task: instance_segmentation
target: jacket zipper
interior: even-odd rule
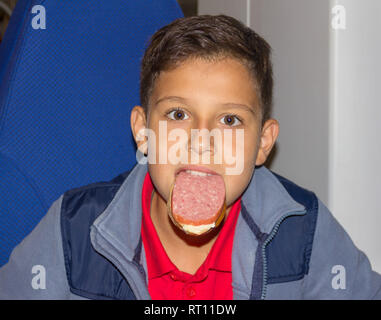
[[[267,238],[264,242],[262,246],[262,254],[263,268],[262,289],[261,300],[264,300],[266,296],[267,286],[267,267],[266,252],[265,254],[266,247],[272,240],[275,236],[280,226],[280,225],[287,217],[295,215],[304,215],[306,212],[306,210],[303,211],[295,212],[284,214],[277,222],[273,228],[271,232]]]
[[[132,290],[137,300],[141,299],[139,292],[136,282],[125,269],[120,262],[114,255],[110,253],[97,241],[97,247],[93,247],[96,251],[104,256],[113,263],[126,279]],[[140,279],[146,284],[145,270],[141,264],[135,261],[126,259],[126,261],[132,268],[136,270],[138,274]],[[104,241],[109,244],[110,244],[108,240],[97,230],[99,237]],[[148,287],[147,290],[148,293]]]

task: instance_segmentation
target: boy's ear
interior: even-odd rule
[[[268,119],[264,124],[262,128],[259,148],[256,160],[256,166],[259,166],[264,164],[270,153],[275,143],[279,133],[279,124],[277,120],[273,119]]]
[[[148,151],[147,142],[147,137],[144,133],[144,129],[146,128],[146,114],[144,110],[141,106],[136,106],[132,109],[131,113],[130,122],[132,132],[136,143],[138,148],[142,153],[146,155]]]

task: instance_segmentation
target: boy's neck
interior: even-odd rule
[[[223,223],[220,224],[219,227],[204,235],[198,236],[192,236],[185,233],[175,226],[168,215],[166,201],[153,189],[150,211],[152,221],[161,242],[169,258],[176,266],[179,270],[193,275],[202,264],[206,258],[218,235]],[[225,220],[230,209],[229,207],[226,212]]]

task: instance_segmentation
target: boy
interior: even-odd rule
[[[270,118],[273,84],[269,45],[253,31],[231,17],[206,15],[179,19],[156,32],[143,58],[141,73],[141,106],[134,107],[131,114],[131,126],[139,151],[148,156],[129,173],[123,173],[109,182],[101,182],[67,191],[53,203],[48,213],[30,235],[13,251],[9,263],[0,270],[0,298],[29,299],[358,299],[381,299],[381,276],[372,271],[368,259],[356,247],[322,202],[311,192],[272,172],[263,166],[278,136],[279,126],[276,120]],[[207,170],[224,178],[226,213],[221,225],[200,236],[189,235],[174,224],[168,215],[171,188],[179,172],[184,170],[190,175],[199,175]],[[205,164],[199,159],[207,155],[210,161]]]

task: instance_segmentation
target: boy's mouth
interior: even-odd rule
[[[177,176],[180,172],[184,172],[184,171],[192,175],[199,176],[207,176],[218,175],[218,173],[208,168],[200,166],[192,165],[188,165],[177,169],[175,172],[175,176]]]
[[[194,235],[199,235],[205,233],[218,226],[224,218],[226,207],[225,201],[226,195],[225,186],[223,177],[211,169],[202,166],[190,165],[179,167],[175,172],[175,178],[170,190],[170,195],[167,204],[168,212],[169,216],[175,224],[186,233]]]

